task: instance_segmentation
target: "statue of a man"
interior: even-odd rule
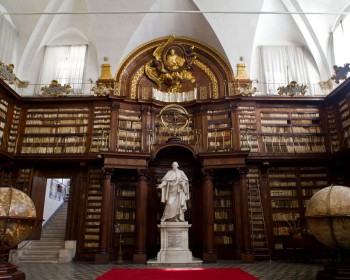
[[[187,209],[186,201],[190,199],[189,188],[189,184],[188,179],[184,172],[178,169],[179,165],[177,162],[172,162],[172,170],[168,171],[162,180],[161,184],[158,185],[157,189],[162,189],[161,202],[166,203],[161,222],[169,220],[172,221],[182,222],[186,220],[184,220],[184,213]]]

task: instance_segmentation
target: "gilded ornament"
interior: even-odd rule
[[[91,91],[98,96],[105,96],[109,95],[112,90],[112,89],[109,85],[108,88],[105,84],[101,83],[100,83],[95,86],[96,87],[91,88]]]
[[[71,91],[71,86],[66,84],[62,86],[57,80],[52,80],[48,88],[47,86],[41,88],[42,93],[44,96],[51,95],[56,97],[61,95],[66,94],[68,95]]]
[[[160,121],[162,128],[172,135],[175,136],[181,132],[186,130],[189,124],[189,117],[188,113],[185,108],[179,105],[175,104],[171,104],[166,106],[160,111],[159,116]]]
[[[213,73],[210,68],[209,68],[203,63],[197,60],[195,60],[194,63],[197,67],[204,71],[210,79],[212,84],[213,90],[213,96],[212,96],[215,100],[215,98],[219,98],[218,85],[217,79]]]
[[[130,98],[132,99],[136,99],[137,97],[137,85],[138,81],[143,74],[144,72],[145,67],[143,65],[137,72],[133,78],[132,81],[131,87],[131,91]]]
[[[160,90],[162,85],[167,86],[167,92],[177,93],[181,91],[183,82],[188,81],[194,84],[196,80],[191,71],[191,65],[195,58],[193,51],[194,47],[186,49],[183,45],[175,43],[175,36],[173,35],[168,38],[167,42],[157,47],[153,53],[153,59],[146,64],[145,71],[146,76],[156,84],[158,90]]]
[[[296,81],[292,81],[285,87],[286,86],[282,86],[277,89],[279,95],[286,95],[290,96],[299,95],[304,95],[306,92],[307,86],[305,85],[298,85]]]
[[[340,80],[344,80],[347,79],[348,75],[348,74],[350,71],[350,63],[345,63],[344,66],[339,66],[335,65],[333,66],[334,72],[335,73],[331,78],[331,79],[336,81],[334,82],[337,84],[339,84]]]

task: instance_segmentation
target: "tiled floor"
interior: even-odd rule
[[[239,261],[225,261],[221,260],[214,264],[203,264],[199,267],[207,268],[216,267],[238,267],[262,280],[309,280],[316,279],[317,272],[322,269],[322,263],[305,264],[301,262],[283,261],[257,261],[252,264],[243,264]],[[18,269],[26,273],[26,280],[93,280],[104,273],[113,268],[127,267],[128,268],[146,268],[150,266],[144,265],[125,264],[119,265],[115,264],[101,265],[97,265],[85,263],[75,262],[70,264],[20,264]],[[171,267],[180,267],[172,265]]]

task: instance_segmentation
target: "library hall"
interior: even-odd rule
[[[235,0],[132,0],[124,1],[102,0],[38,0],[34,1],[0,0],[0,279],[55,280],[166,279],[309,280],[350,279],[350,0]]]

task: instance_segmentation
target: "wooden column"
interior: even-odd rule
[[[248,199],[248,193],[247,188],[246,177],[248,170],[247,168],[238,168],[239,179],[240,187],[241,210],[242,224],[242,244],[241,261],[248,263],[254,262],[254,253],[252,248],[251,231],[250,218],[249,214]]]
[[[147,216],[146,216],[148,190],[147,178],[146,174],[144,170],[138,170],[139,179],[136,191],[136,204],[135,227],[135,248],[133,256],[133,263],[147,263],[146,243],[147,221]]]
[[[217,255],[215,251],[214,236],[214,212],[213,189],[213,184],[212,180],[213,174],[213,170],[208,169],[204,171],[203,197],[203,209],[204,231],[204,243],[203,262],[209,263],[217,261]]]
[[[230,104],[231,118],[232,125],[231,130],[231,136],[230,134],[231,140],[231,150],[232,150],[236,151],[241,149],[240,129],[239,119],[237,109],[237,104]]]
[[[109,253],[109,247],[111,235],[112,227],[113,210],[111,206],[113,198],[114,198],[112,189],[111,184],[111,179],[113,172],[113,168],[103,168],[102,176],[103,174],[102,197],[101,215],[100,226],[100,252],[95,255],[95,264],[107,264],[110,258]]]
[[[120,106],[120,104],[113,102],[113,103],[111,107],[111,117],[110,124],[111,122],[110,132],[109,147],[109,151],[116,151],[117,144],[118,138],[117,140],[118,134],[118,118]]]

